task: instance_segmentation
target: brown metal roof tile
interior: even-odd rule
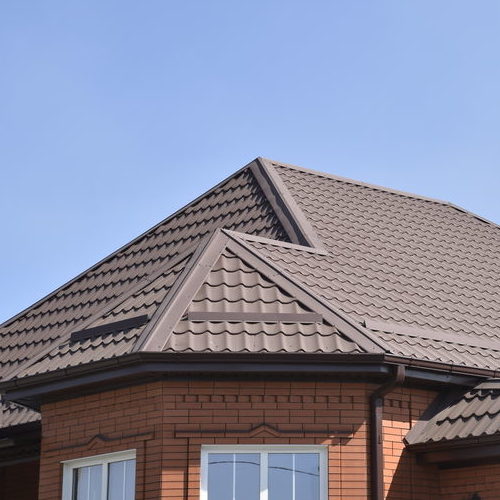
[[[369,295],[380,315],[433,326],[471,331],[497,329],[500,323],[500,300],[497,283],[500,266],[500,232],[497,226],[484,223],[448,204],[328,176],[274,163],[276,169],[301,208],[307,215],[332,256],[328,268],[335,272],[333,279],[345,292],[351,302],[356,298],[357,302],[344,305],[349,312],[376,317],[361,297]],[[424,290],[433,290],[431,295]]]
[[[40,414],[27,408],[16,405],[16,404],[0,400],[1,404],[0,409],[0,428],[8,427],[26,423],[40,421]]]
[[[201,238],[216,228],[223,227],[278,239],[289,240],[286,233],[250,170],[247,167],[173,216],[167,219],[57,291],[0,327],[0,368],[4,377],[22,362],[27,361],[26,352],[30,350],[30,356],[46,347],[48,341],[56,344],[60,336],[74,326],[87,320],[105,304],[110,303],[158,268],[201,240]],[[41,343],[36,338],[42,338],[46,341]],[[34,349],[27,349],[31,343]],[[116,315],[126,314],[125,310]]]
[[[245,241],[246,248],[274,268],[262,273],[240,256],[224,253],[195,292],[189,307],[184,302],[178,317],[187,312],[266,314],[305,314],[317,300],[334,315],[320,323],[250,322],[243,317],[240,323],[181,320],[168,339],[165,349],[185,351],[278,352],[367,352],[390,349],[393,354],[458,365],[499,369],[500,351],[488,341],[499,341],[500,297],[497,278],[500,273],[500,228],[446,202],[442,202],[260,159],[255,162],[49,296],[0,327],[0,368],[5,377],[41,356],[24,374],[28,374],[119,355],[136,348],[137,339],[144,340],[147,328],[120,332],[83,342],[78,347],[65,343],[70,331],[124,319],[143,313],[152,316],[162,313],[168,291],[180,275],[157,277],[158,269],[165,269],[188,250],[196,248],[218,227],[255,235]],[[361,323],[367,319],[388,321],[410,325],[422,333],[364,329]],[[270,275],[277,271],[314,299],[301,301],[275,282]],[[469,338],[470,342],[423,334],[430,329]],[[357,339],[348,341],[339,323]],[[311,249],[275,241],[315,245]]]
[[[451,401],[444,401],[440,408],[437,404],[433,415],[429,416],[408,433],[405,439],[409,445],[419,445],[471,438],[488,437],[495,435],[500,435],[500,380],[495,379],[482,383]]]
[[[319,323],[310,322],[265,320],[274,314],[278,318],[282,315],[288,315],[292,318],[306,314],[310,314],[311,310],[253,267],[226,248],[219,257],[186,310],[184,317],[174,329],[164,349],[168,352],[176,351],[205,352],[308,352],[363,352],[356,344],[348,340],[334,327],[323,321]],[[228,314],[235,318],[231,321],[189,321],[185,317],[193,313]],[[249,314],[255,318],[252,322],[245,319]]]
[[[231,352],[276,353],[282,352],[295,353],[345,353],[362,352],[355,344],[343,338],[335,328],[327,324],[274,323],[210,322],[191,322],[182,320],[176,328],[165,350],[169,352]]]
[[[111,333],[98,334],[89,338],[75,341],[69,338],[62,342],[34,364],[25,368],[17,377],[29,376],[68,367],[115,357],[129,353],[132,349],[140,335],[146,327],[146,323],[142,322],[140,326],[115,331],[111,328]],[[162,273],[156,278],[134,293],[108,312],[95,320],[88,328],[97,328],[145,315],[153,313],[159,306],[186,264],[187,258]]]

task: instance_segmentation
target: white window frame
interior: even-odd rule
[[[260,500],[268,500],[268,453],[318,453],[320,460],[320,500],[328,500],[328,445],[202,445],[201,454],[200,500],[208,500],[208,455],[211,453],[260,453],[261,461],[260,488]]]
[[[61,462],[63,466],[62,500],[72,500],[74,474],[74,470],[78,468],[97,465],[101,465],[103,469],[101,499],[107,499],[108,477],[108,466],[110,463],[127,460],[136,460],[136,449],[131,449],[129,450],[121,451],[65,461]]]

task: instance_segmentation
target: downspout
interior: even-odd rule
[[[402,383],[405,379],[405,367],[398,364],[392,378],[374,391],[370,397],[370,425],[369,429],[370,443],[370,470],[371,500],[383,500],[384,496],[384,489],[383,472],[384,468],[383,445],[383,431],[382,427],[383,421],[383,405],[385,395],[392,391],[396,386]]]

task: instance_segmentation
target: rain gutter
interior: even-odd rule
[[[383,444],[383,415],[384,397],[396,387],[404,382],[406,375],[405,367],[401,365],[396,365],[392,378],[379,387],[371,394],[369,402],[370,416],[369,436],[370,444],[370,482],[371,500],[383,500],[384,496],[384,488],[383,473],[384,467]]]
[[[425,383],[473,386],[481,379],[491,377],[486,370],[467,370],[463,373],[456,368],[438,364],[432,368],[426,364],[422,368],[413,360],[397,358],[388,359],[388,355],[380,354],[302,354],[298,355],[280,353],[263,355],[259,353],[171,353],[139,352],[118,357],[65,368],[0,382],[0,394],[4,394],[3,398],[37,410],[41,399],[46,395],[60,392],[81,394],[84,386],[93,385],[101,390],[115,387],[119,380],[126,384],[143,382],[157,377],[187,377],[195,375],[204,377],[217,375],[230,376],[254,374],[260,376],[306,375],[310,376],[315,374],[362,377],[378,376],[385,377],[393,372],[395,366],[406,365],[406,378]]]

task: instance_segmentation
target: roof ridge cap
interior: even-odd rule
[[[233,236],[237,238],[240,238],[246,241],[252,241],[275,246],[282,247],[289,249],[293,249],[310,253],[322,255],[329,255],[330,253],[327,249],[307,246],[264,237],[242,232],[226,229],[222,229],[222,231],[230,236]]]
[[[292,164],[285,163],[269,159],[262,159],[265,161],[269,162],[273,165],[300,171],[310,174],[338,181],[361,186],[379,191],[389,192],[388,193],[440,204],[454,207],[455,208],[461,208],[448,201],[414,193],[367,182],[361,181],[347,177],[308,168]]]
[[[229,241],[229,236],[221,229],[216,229],[205,238],[198,246],[187,264],[165,296],[146,327],[132,348],[131,353],[152,351],[161,352],[169,340],[176,325],[182,316],[185,309],[201,286]],[[161,329],[161,338],[158,336]]]
[[[383,191],[392,194],[434,203],[452,208],[462,212],[476,219],[500,229],[500,223],[497,223],[480,215],[450,201],[444,200],[397,189],[365,182],[350,178],[316,170],[292,164],[285,163],[265,158],[261,159],[273,165],[300,171],[311,174],[331,179],[372,189],[379,191]]]
[[[272,164],[263,158],[258,157],[251,163],[250,168],[255,178],[259,184],[272,208],[288,234],[293,243],[307,245],[317,248],[323,248],[324,245],[313,226],[302,210],[278,173]]]

